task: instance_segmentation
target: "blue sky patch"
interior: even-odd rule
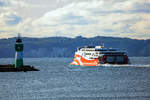
[[[85,20],[83,16],[78,16],[74,15],[71,13],[67,14],[65,17],[64,15],[64,19],[63,24],[67,24],[76,25],[86,25],[90,23],[86,20],[86,18]]]
[[[115,32],[111,29],[104,29],[106,30],[102,30],[105,32]]]
[[[5,4],[5,3],[0,1],[0,7],[4,6]]]
[[[13,15],[9,15],[11,16],[7,16],[5,19],[5,23],[10,26],[16,25],[19,24],[20,21],[21,23],[22,19],[20,16]]]
[[[0,29],[0,33],[5,32],[7,31],[1,30]]]

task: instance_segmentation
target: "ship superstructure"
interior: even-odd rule
[[[128,56],[127,56],[126,52],[120,51],[116,49],[110,48],[106,48],[103,45],[99,46],[86,46],[78,48],[76,52],[75,51],[74,60],[71,64],[74,65],[89,66],[97,66],[101,64],[128,64],[129,62]]]

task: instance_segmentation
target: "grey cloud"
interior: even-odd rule
[[[136,10],[145,11],[150,11],[150,3],[135,3],[134,7],[135,7]]]
[[[133,13],[150,13],[150,3],[136,3],[133,5],[134,9],[129,12]]]
[[[130,19],[119,21],[122,23],[128,23],[133,24],[138,22],[144,20],[144,19],[140,17],[136,17],[134,18],[128,18]]]
[[[133,3],[132,8],[128,10],[126,9],[127,10],[123,9],[118,10],[120,9],[114,10],[116,9],[111,10],[103,9],[99,9],[91,11],[93,14],[114,14],[119,13],[124,14],[128,14],[143,13],[150,13],[150,3],[145,2],[143,3]],[[120,2],[123,2],[123,0],[120,0]],[[114,0],[115,3],[114,4],[118,2],[118,1],[115,2]]]
[[[96,14],[109,14],[122,13],[128,13],[125,11],[121,10],[117,10],[109,11],[101,10],[99,11],[94,11],[91,13]]]
[[[142,13],[150,13],[150,9],[136,9],[134,10],[130,10],[126,11],[122,10],[118,10],[106,11],[94,11],[91,13],[96,14],[100,14],[98,15],[105,14],[118,14],[116,13],[121,14],[129,14]]]

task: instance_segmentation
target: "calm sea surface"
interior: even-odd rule
[[[150,100],[150,57],[130,57],[132,65],[119,66],[121,65],[106,65],[95,67],[86,67],[72,66],[68,64],[72,61],[72,58],[24,58],[24,63],[27,65],[32,65],[36,67],[41,70],[38,72],[0,72],[0,100],[49,100],[53,99],[67,100]],[[8,63],[12,64],[14,61],[14,59],[9,59],[3,58],[5,59],[0,59],[0,64],[8,64]]]

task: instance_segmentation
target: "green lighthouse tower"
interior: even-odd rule
[[[24,46],[20,37],[20,35],[18,32],[18,38],[16,39],[15,48],[16,53],[15,56],[15,68],[19,67],[23,67],[23,48]]]

